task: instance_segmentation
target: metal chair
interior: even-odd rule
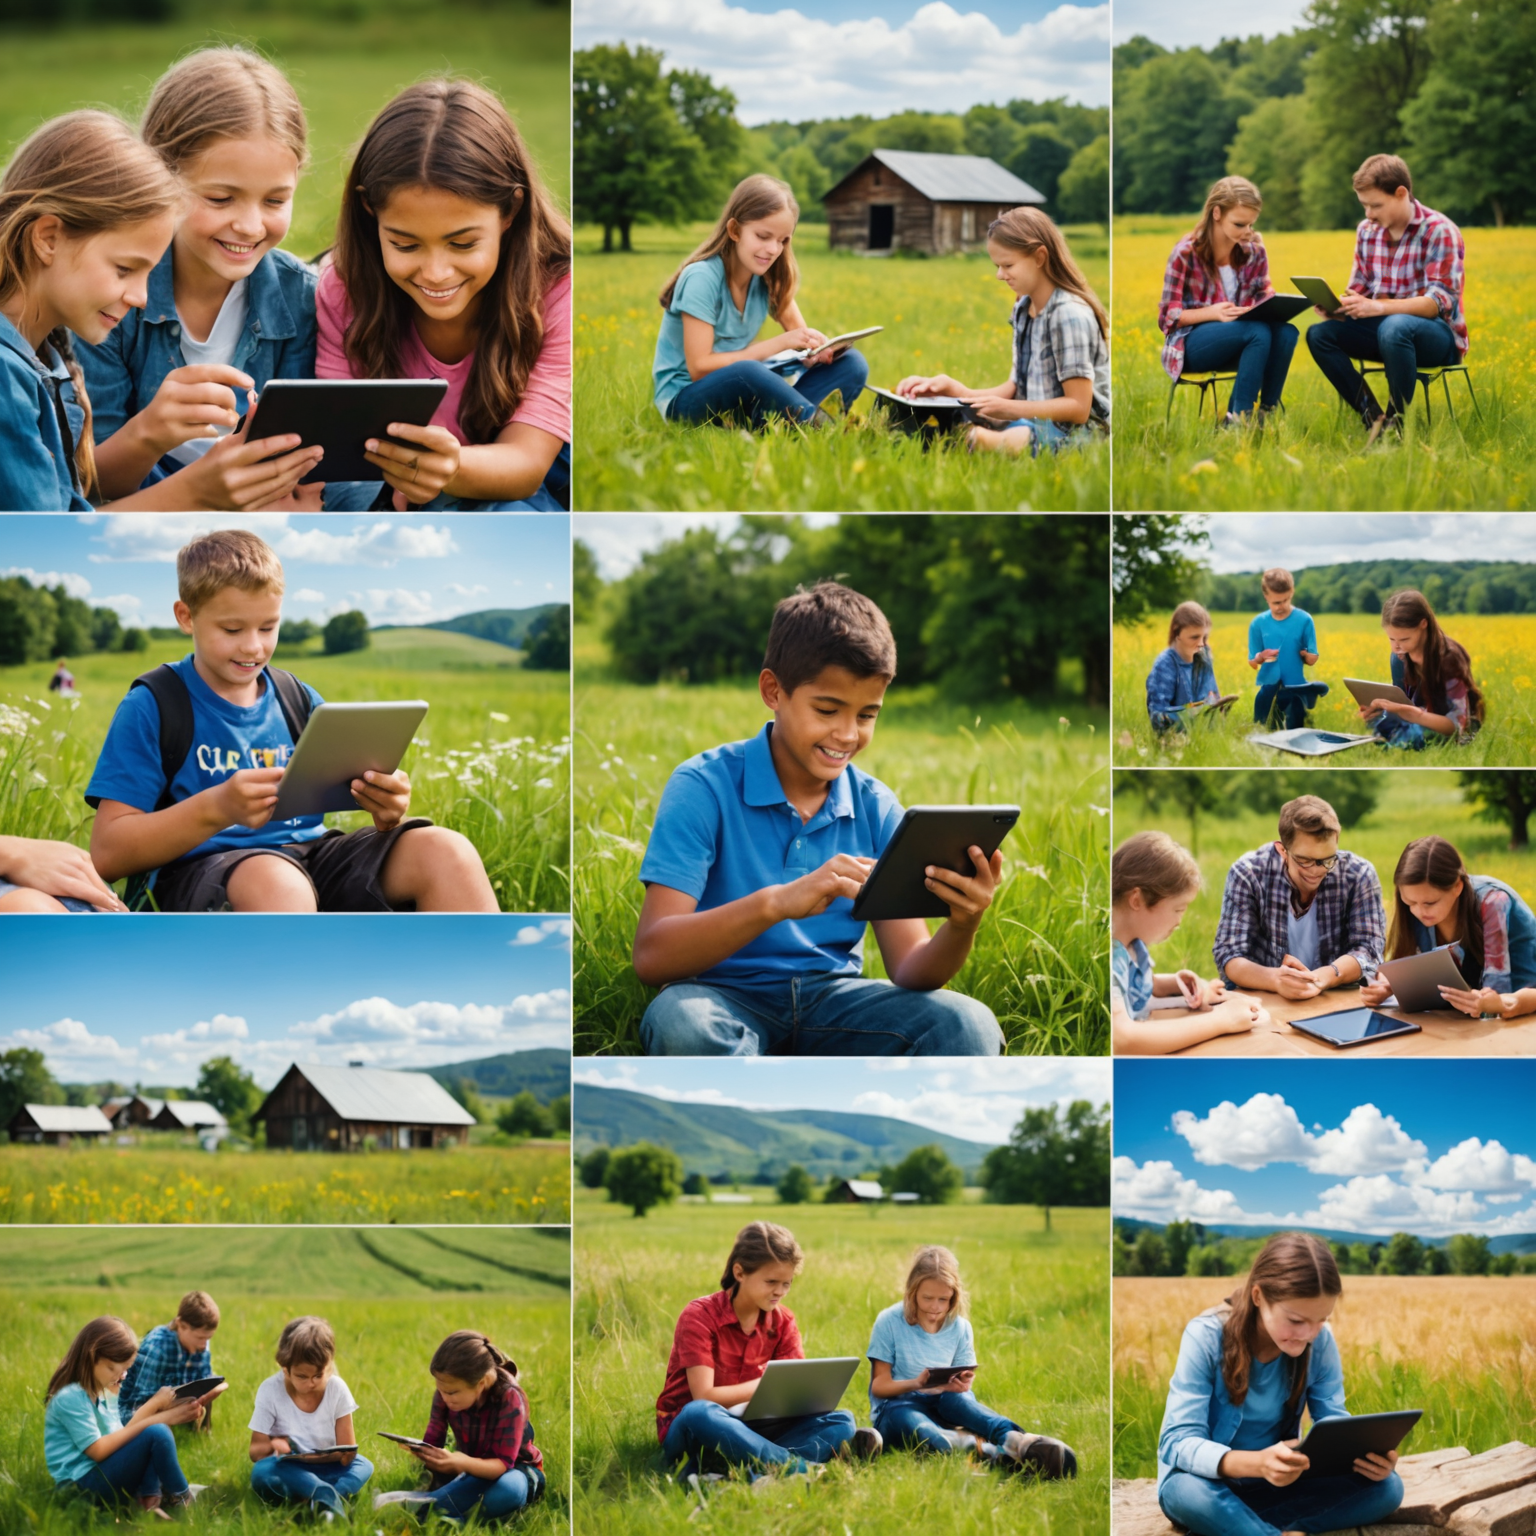
[[[1220,412],[1217,388],[1222,383],[1235,384],[1237,374],[1235,370],[1229,371],[1214,370],[1202,372],[1185,371],[1177,378],[1172,380],[1165,410],[1165,425],[1171,418],[1171,408],[1177,389],[1182,386],[1196,387],[1199,391],[1199,400],[1197,406],[1197,422],[1202,415],[1207,392],[1210,392],[1213,409],[1213,417],[1220,421]]]
[[[1454,373],[1462,376],[1466,384],[1470,400],[1478,419],[1482,419],[1480,405],[1476,398],[1468,367],[1464,362],[1447,365],[1434,365],[1417,370],[1416,383],[1423,387],[1426,412],[1426,427],[1432,427],[1432,415],[1430,387],[1436,379],[1442,383],[1447,410],[1453,423],[1460,431],[1460,424],[1455,412],[1447,376]],[[1356,365],[1363,384],[1370,375],[1385,375],[1384,365],[1360,359],[1351,359]]]

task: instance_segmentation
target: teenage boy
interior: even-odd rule
[[[1256,671],[1258,687],[1254,708],[1254,720],[1267,727],[1277,715],[1286,729],[1300,728],[1317,699],[1330,691],[1327,683],[1307,681],[1303,668],[1315,665],[1320,657],[1312,615],[1294,606],[1294,579],[1289,571],[1278,567],[1264,571],[1260,585],[1269,611],[1252,618],[1248,639],[1248,664]]]
[[[495,912],[498,906],[478,854],[464,836],[407,815],[411,788],[407,774],[369,771],[350,785],[358,806],[371,814],[374,826],[347,833],[325,828],[322,815],[272,821],[280,780],[296,739],[288,721],[292,702],[322,703],[314,689],[267,667],[278,641],[284,585],[281,564],[265,542],[246,531],[219,531],[196,539],[178,552],[176,621],[193,642],[193,654],[139,680],[117,708],[85,795],[97,812],[91,835],[91,857],[105,880],[142,876],[160,911],[351,911],[399,909]],[[190,711],[189,747],[179,766],[166,772],[157,685]]]
[[[1369,980],[1384,955],[1385,927],[1380,884],[1370,861],[1339,849],[1340,823],[1331,805],[1316,796],[1302,795],[1280,809],[1277,840],[1239,858],[1228,873],[1213,950],[1219,972],[1231,987],[1272,992],[1293,1000],[1311,998],[1337,986]]]
[[[664,989],[643,1015],[640,1035],[650,1054],[997,1055],[1003,1039],[992,1011],[974,999],[942,988],[963,966],[1001,874],[1001,852],[988,860],[972,847],[973,874],[929,868],[927,885],[949,906],[950,916],[931,936],[922,918],[873,923],[889,981],[861,977],[864,925],[851,916],[854,899],[904,814],[889,788],[851,764],[870,741],[896,665],[895,644],[886,618],[871,600],[839,584],[825,581],[780,602],[774,614],[759,684],[762,701],[774,717],[755,737],[707,750],[676,768],[665,787],[639,876],[646,891],[632,952],[639,979]]]
[[[1370,156],[1353,176],[1353,185],[1366,216],[1359,225],[1350,279],[1340,299],[1342,318],[1323,319],[1305,333],[1313,359],[1348,405],[1359,413],[1373,443],[1387,427],[1398,432],[1416,390],[1418,370],[1461,362],[1470,345],[1463,309],[1465,250],[1461,231],[1449,219],[1415,200],[1408,165],[1396,155]],[[1350,360],[1382,362],[1389,391],[1389,404],[1385,413]]]
[[[119,1413],[129,1417],[163,1387],[179,1387],[214,1375],[210,1341],[220,1322],[220,1312],[212,1297],[202,1290],[191,1291],[181,1299],[173,1322],[153,1328],[140,1343],[139,1350],[119,1388]],[[210,1427],[211,1402],[196,1422],[202,1430]]]

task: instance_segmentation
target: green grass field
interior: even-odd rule
[[[1012,1052],[1023,1054],[1103,1054],[1107,1049],[1106,964],[1107,836],[1104,718],[1074,705],[1070,724],[1013,702],[987,713],[940,701],[932,688],[896,689],[888,699],[872,745],[859,757],[860,766],[889,786],[904,803],[1018,803],[1024,812],[1004,846],[1004,883],[984,921],[971,956],[951,985],[984,1001],[996,1012]],[[662,789],[673,768],[701,750],[756,733],[765,716],[753,684],[635,686],[614,681],[601,665],[602,646],[577,632],[575,1049],[580,1054],[639,1051],[638,1020],[653,994],[632,972],[631,947],[643,893],[638,871]],[[884,975],[872,936],[865,945],[865,975]]]
[[[1146,712],[1145,677],[1167,642],[1167,616],[1161,613],[1136,626],[1116,626],[1113,647],[1113,716],[1116,764],[1136,766],[1176,761],[1185,766],[1278,767],[1526,766],[1536,760],[1536,697],[1531,674],[1536,645],[1536,615],[1441,615],[1446,631],[1466,646],[1473,659],[1474,675],[1485,698],[1484,728],[1465,744],[1432,742],[1424,753],[1408,753],[1368,744],[1323,758],[1306,758],[1251,745],[1246,737],[1263,728],[1253,722],[1255,674],[1247,665],[1247,630],[1253,614],[1213,613],[1211,644],[1217,677],[1223,692],[1242,692],[1230,711],[1198,721],[1190,732],[1154,736]],[[1314,616],[1319,638],[1319,664],[1306,675],[1332,685],[1311,716],[1316,727],[1359,734],[1367,729],[1342,678],[1389,679],[1389,650],[1377,614],[1323,614]]]
[[[475,844],[506,912],[564,912],[569,904],[568,674],[523,670],[521,653],[467,636],[426,629],[397,629],[374,633],[369,649],[327,658],[313,641],[303,649],[281,648],[273,661],[296,673],[330,701],[426,698],[430,711],[402,764],[413,780],[411,811],[463,833]],[[92,654],[70,659],[81,701],[51,700],[46,689],[53,662],[0,668],[0,833],[64,839],[88,847],[92,813],[82,797],[113,713],[136,675],[188,653],[189,641],[152,641],[148,652]],[[345,828],[371,824],[364,812],[327,816],[327,823]]]
[[[1389,913],[1393,899],[1391,877],[1403,847],[1412,840],[1432,832],[1450,839],[1460,850],[1470,872],[1502,878],[1530,900],[1536,900],[1536,852],[1509,850],[1507,832],[1491,823],[1474,820],[1450,772],[1384,773],[1385,789],[1375,810],[1362,821],[1345,827],[1340,846],[1369,859],[1377,870]],[[1204,880],[1204,890],[1189,909],[1179,930],[1155,952],[1154,962],[1160,973],[1188,966],[1207,976],[1213,972],[1212,948],[1227,870],[1238,856],[1275,839],[1275,813],[1261,815],[1234,805],[1230,816],[1200,815],[1196,851]],[[1192,844],[1189,820],[1171,811],[1149,818],[1138,794],[1122,792],[1115,800],[1113,836],[1116,845],[1137,831],[1153,828],[1167,832],[1187,847]]]
[[[668,425],[653,408],[651,368],[661,312],[656,298],[668,277],[710,232],[712,224],[675,229],[639,228],[633,253],[600,253],[600,232],[586,227],[577,231],[579,277],[576,316],[576,506],[583,510],[1106,510],[1109,505],[1109,447],[1102,441],[1036,461],[968,454],[961,439],[929,450],[869,419],[874,395],[862,394],[849,429],[806,430],[778,424],[762,432]],[[878,261],[826,250],[826,226],[801,225],[796,237],[801,309],[807,322],[830,335],[879,323],[888,329],[859,343],[870,365],[870,383],[892,389],[906,374],[946,372],[973,387],[990,386],[1007,378],[1011,367],[1010,294],[983,256]],[[1107,300],[1107,244],[1102,227],[1067,232],[1087,278]]]
[[[752,1212],[791,1227],[808,1259],[788,1298],[809,1354],[863,1355],[877,1313],[900,1297],[911,1252],[922,1243],[943,1243],[957,1253],[969,1292],[978,1356],[979,1399],[1025,1427],[1064,1438],[1076,1449],[1080,1471],[1076,1482],[1039,1485],[972,1470],[964,1457],[922,1460],[894,1450],[874,1464],[833,1464],[815,1484],[752,1493],[739,1481],[716,1485],[704,1510],[688,1517],[692,1497],[666,1478],[655,1433],[654,1403],[663,1381],[676,1318],[690,1299],[711,1292],[744,1214],[739,1208],[695,1205],[656,1209],[640,1222],[593,1191],[580,1192],[576,1311],[575,1500],[582,1532],[635,1536],[693,1526],[743,1536],[936,1529],[960,1534],[1108,1533],[1108,1310],[1107,1211],[1055,1210],[1050,1234],[1034,1208],[971,1205],[906,1208],[807,1205]],[[868,1365],[860,1367],[840,1404],[868,1424]]]
[[[466,1223],[568,1223],[570,1218],[570,1165],[568,1140],[529,1142],[519,1146],[357,1156],[311,1153],[123,1149],[79,1144],[65,1149],[16,1145],[0,1148],[0,1224],[282,1223],[289,1224],[451,1222]]]
[[[251,1492],[248,1423],[255,1388],[277,1369],[272,1356],[282,1326],[292,1317],[314,1312],[327,1318],[337,1335],[337,1370],[360,1405],[353,1419],[361,1447],[376,1469],[359,1502],[356,1530],[396,1533],[421,1528],[397,1507],[369,1517],[371,1495],[388,1489],[418,1486],[419,1463],[375,1433],[381,1429],[418,1436],[426,1424],[433,1384],[426,1365],[440,1340],[457,1328],[480,1328],[517,1362],[550,1484],[545,1500],[518,1519],[517,1530],[539,1536],[569,1531],[569,1241],[566,1232],[396,1230],[395,1231],[24,1232],[9,1237],[0,1287],[7,1303],[0,1327],[0,1462],[0,1529],[42,1536],[68,1536],[127,1525],[73,1497],[56,1497],[43,1458],[44,1394],[48,1378],[80,1327],[105,1312],[123,1317],[140,1336],[172,1317],[178,1298],[190,1287],[206,1288],[221,1306],[221,1322],[212,1344],[215,1370],[230,1379],[206,1433],[177,1432],[179,1458],[190,1481],[209,1485],[192,1515],[193,1528],[213,1536],[247,1536],[312,1528],[297,1507],[270,1509]]]
[[[1195,389],[1181,389],[1165,426],[1170,382],[1159,361],[1163,341],[1155,323],[1165,263],[1177,239],[1194,225],[1193,217],[1134,216],[1116,221],[1114,232],[1115,507],[1124,510],[1374,510],[1527,509],[1536,503],[1536,364],[1528,341],[1536,314],[1536,236],[1529,228],[1468,229],[1465,302],[1471,345],[1467,360],[1483,417],[1479,420],[1468,402],[1464,378],[1448,380],[1459,427],[1449,416],[1441,384],[1434,385],[1432,425],[1426,427],[1421,388],[1402,444],[1365,452],[1363,429],[1313,363],[1303,336],[1295,351],[1285,392],[1286,412],[1260,435],[1215,430],[1208,400],[1203,418],[1197,418]],[[1352,230],[1264,233],[1275,290],[1292,293],[1291,275],[1323,275],[1337,290],[1347,279],[1353,246]],[[1317,317],[1309,309],[1294,322],[1303,330]],[[1386,402],[1380,378],[1372,381],[1379,401]],[[1222,385],[1220,399],[1224,412],[1230,386]]]

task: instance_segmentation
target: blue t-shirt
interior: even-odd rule
[[[1286,1420],[1286,1405],[1289,1394],[1291,1359],[1283,1354],[1268,1363],[1250,1362],[1248,1393],[1241,1407],[1241,1424],[1231,1441],[1231,1449],[1239,1451],[1264,1450],[1277,1443]]]
[[[977,1364],[972,1329],[967,1319],[956,1315],[935,1333],[929,1333],[918,1324],[906,1322],[904,1302],[897,1302],[879,1313],[873,1326],[867,1356],[871,1361],[882,1360],[890,1364],[893,1381],[910,1380],[919,1377],[924,1369],[944,1367],[972,1367]],[[877,1407],[883,1400],[874,1398],[872,1370],[870,1404]]]
[[[1117,940],[1112,940],[1111,963],[1111,984],[1121,997],[1127,1012],[1134,1021],[1148,1018],[1153,993],[1154,971],[1149,951],[1142,940],[1134,939],[1129,949]]]
[[[691,315],[714,326],[713,352],[740,352],[752,344],[769,316],[769,296],[765,280],[755,273],[750,279],[744,309],[738,310],[729,288],[722,254],[686,266],[677,279],[669,307],[662,320],[653,363],[654,401],[664,417],[674,397],[691,382],[683,344],[683,314]]]
[[[824,804],[807,823],[787,800],[770,752],[771,721],[756,737],[708,750],[677,767],[665,786],[639,875],[642,883],[663,885],[696,898],[699,911],[712,910],[770,886],[791,882],[840,854],[879,858],[904,813],[889,788],[849,763],[831,784]],[[852,917],[852,900],[838,897],[818,916],[780,922],[698,977],[698,981],[768,985],[798,974],[860,974],[865,923]]]
[[[176,804],[220,783],[237,770],[285,766],[294,746],[275,688],[264,670],[262,697],[251,707],[238,707],[216,694],[197,674],[191,654],[172,665],[189,690],[193,714],[193,746],[169,786]],[[131,688],[116,710],[85,794],[93,807],[108,798],[144,812],[153,812],[165,787],[159,744],[159,710],[148,687]],[[227,827],[181,857],[188,859],[226,850],[274,847],[316,839],[324,834],[323,816],[306,816],[253,828],[237,825]],[[313,707],[323,700],[305,683]]]
[[[1283,620],[1277,620],[1268,612],[1256,615],[1249,626],[1248,653],[1251,659],[1261,650],[1278,649],[1280,654],[1275,660],[1261,664],[1256,675],[1259,686],[1275,683],[1294,687],[1306,682],[1301,653],[1318,654],[1318,648],[1312,616],[1295,606]]]
[[[45,1463],[56,1484],[78,1481],[96,1469],[99,1465],[86,1454],[86,1448],[97,1440],[122,1428],[117,1397],[104,1394],[93,1400],[77,1382],[63,1387],[48,1403],[45,1412],[44,1435]]]

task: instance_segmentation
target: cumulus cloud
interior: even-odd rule
[[[1217,515],[1207,519],[1213,569],[1223,572],[1254,571],[1280,562],[1293,571],[1348,560],[1370,559],[1435,560],[1450,540],[1467,549],[1497,547],[1506,560],[1536,560],[1536,528],[1502,513],[1348,514],[1288,514]]]
[[[481,584],[467,585],[455,582],[448,585],[447,590],[460,597],[469,598],[487,594],[490,588]]]
[[[429,590],[391,589],[368,589],[365,594],[349,594],[356,605],[364,608],[373,624],[392,624],[417,625],[429,623],[443,616]]]
[[[547,919],[538,923],[521,926],[514,938],[508,941],[510,947],[525,947],[549,942],[556,947],[568,948],[573,932],[573,923],[567,919]]]
[[[1523,1154],[1511,1153],[1497,1140],[1483,1141],[1475,1136],[1460,1142],[1440,1157],[1408,1172],[1409,1181],[1435,1189],[1481,1193],[1496,1202],[1518,1199],[1536,1184],[1536,1161]]]
[[[122,1045],[113,1035],[93,1033],[82,1021],[66,1017],[38,1029],[19,1028],[0,1038],[0,1050],[29,1049],[41,1052],[51,1073],[71,1079],[108,1074],[134,1066],[139,1056],[136,1048]]]
[[[301,559],[324,565],[392,566],[403,560],[444,558],[458,551],[449,526],[413,525],[404,522],[382,521],[337,532],[327,529],[287,530],[274,546],[283,559]]]
[[[99,533],[95,541],[100,546],[87,557],[93,563],[140,562],[174,563],[178,550],[197,536],[223,528],[244,528],[256,533],[276,548],[287,524],[288,514],[163,513],[149,519],[135,514],[110,514],[98,520]]]
[[[302,587],[287,594],[288,600],[297,603],[324,603],[326,599],[326,594],[320,590],[308,587]]]
[[[1439,1192],[1420,1186],[1406,1186],[1383,1174],[1356,1178],[1322,1191],[1316,1209],[1307,1213],[1305,1220],[1310,1225],[1366,1231],[1376,1233],[1410,1228],[1418,1233],[1435,1235],[1477,1227],[1484,1207],[1472,1194]]]
[[[1344,1176],[1403,1171],[1425,1156],[1426,1145],[1406,1134],[1399,1122],[1370,1103],[1354,1107],[1339,1127],[1315,1134],[1308,1132],[1282,1094],[1257,1093],[1241,1107],[1227,1100],[1213,1107],[1203,1119],[1188,1110],[1176,1111],[1171,1122],[1173,1130],[1188,1142],[1198,1163],[1222,1165],[1253,1171],[1275,1162],[1294,1162],[1316,1173]]]
[[[24,577],[32,586],[53,588],[62,584],[69,596],[82,599],[89,598],[93,587],[88,579],[75,572],[38,571],[30,567],[11,566],[0,572],[0,577]]]
[[[143,602],[139,595],[130,593],[105,596],[92,600],[92,606],[109,609],[117,613],[120,618],[135,621],[142,616]]]
[[[1285,1220],[1270,1214],[1246,1212],[1230,1189],[1205,1189],[1195,1179],[1187,1178],[1168,1160],[1150,1160],[1139,1165],[1128,1156],[1116,1156],[1112,1163],[1111,1207],[1116,1214],[1157,1222],[1188,1219],[1202,1222],[1259,1225]]]

